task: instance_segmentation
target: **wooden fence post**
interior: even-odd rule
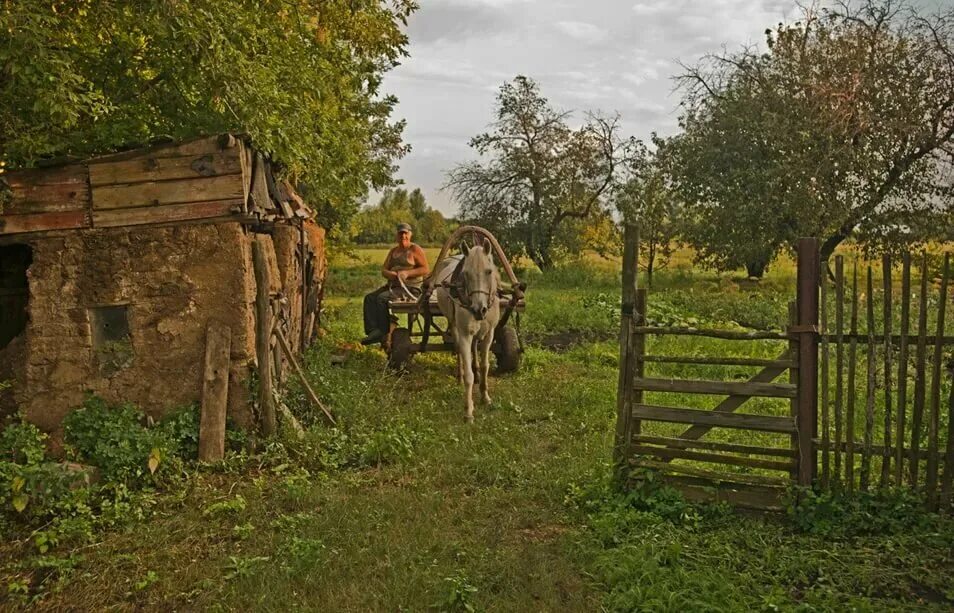
[[[227,326],[210,322],[207,328],[198,446],[198,460],[204,462],[222,461],[224,454],[231,341],[231,329]]]
[[[797,243],[798,264],[797,269],[797,297],[798,325],[795,331],[798,336],[798,376],[798,409],[796,420],[798,435],[798,485],[811,486],[816,476],[817,462],[813,440],[817,435],[818,383],[818,364],[819,274],[820,270],[818,241],[814,238],[800,238]]]
[[[627,224],[624,230],[624,247],[622,269],[622,292],[620,333],[619,337],[620,349],[619,374],[617,396],[617,423],[614,448],[614,459],[619,467],[625,460],[626,450],[630,441],[632,413],[632,384],[635,364],[634,357],[635,349],[632,331],[636,297],[639,235],[638,226]]]
[[[256,237],[252,244],[253,264],[256,281],[256,354],[259,373],[258,397],[262,420],[261,429],[264,436],[272,436],[276,431],[276,418],[274,400],[272,389],[272,377],[270,340],[272,333],[272,321],[270,299],[270,281],[268,267],[261,238]]]

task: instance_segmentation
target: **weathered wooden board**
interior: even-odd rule
[[[748,366],[770,367],[797,368],[797,363],[791,360],[781,359],[770,359],[735,357],[706,357],[651,355],[646,355],[641,359],[645,362],[702,365]]]
[[[90,183],[94,188],[106,185],[136,183],[241,174],[242,170],[241,153],[237,147],[213,153],[175,157],[147,156],[129,160],[109,162],[91,163],[89,167],[89,175]]]
[[[180,143],[162,143],[148,147],[99,156],[88,160],[90,164],[128,160],[143,157],[174,157],[200,155],[212,153],[237,146],[240,140],[230,135],[224,135],[203,137]]]
[[[792,458],[797,458],[797,451],[790,448],[783,448],[765,447],[715,441],[689,440],[680,438],[645,435],[634,435],[631,440],[635,443],[646,443],[682,449],[705,449],[775,457]]]
[[[631,465],[657,470],[663,474],[672,474],[707,479],[714,483],[723,482],[760,486],[775,486],[784,487],[792,483],[790,479],[786,478],[737,473],[726,473],[656,461],[639,457],[630,458]]]
[[[6,215],[0,216],[0,235],[24,233],[52,230],[71,229],[89,227],[86,211],[81,210],[77,211],[49,213],[41,213],[18,215]]]
[[[94,211],[137,207],[219,200],[236,200],[240,202],[244,192],[241,174],[166,181],[153,181],[131,184],[101,186],[92,188],[92,202]]]
[[[231,329],[225,325],[210,323],[207,328],[206,345],[199,434],[198,459],[205,462],[221,461],[224,457],[225,432],[231,341]]]
[[[177,221],[183,221],[232,216],[241,208],[241,198],[235,198],[228,200],[216,200],[204,202],[192,202],[182,204],[107,210],[103,211],[93,211],[93,227],[113,227],[161,223]]]
[[[633,414],[634,418],[669,422],[754,430],[789,434],[795,432],[795,425],[793,417],[763,416],[748,414],[713,412],[711,411],[641,404],[634,405]]]
[[[638,390],[657,392],[669,392],[760,397],[794,398],[796,393],[796,386],[789,384],[753,382],[735,382],[704,380],[665,379],[657,378],[638,378],[633,378],[633,387]]]
[[[771,460],[733,455],[726,455],[707,452],[647,445],[633,444],[628,447],[629,451],[634,454],[654,457],[666,461],[681,459],[717,464],[721,464],[790,472],[797,466],[794,458],[787,461]]]
[[[3,178],[10,187],[11,199],[4,207],[4,214],[17,214],[50,213],[81,210],[86,208],[90,200],[89,190],[87,184],[87,168],[81,164],[72,164],[53,168],[14,171],[4,174]]]
[[[707,480],[685,476],[667,475],[665,479],[666,483],[683,494],[686,499],[696,502],[725,502],[736,507],[764,511],[783,511],[785,492],[784,488],[759,486],[726,482],[713,483]]]

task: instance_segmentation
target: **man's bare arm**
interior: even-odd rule
[[[397,278],[397,273],[390,270],[391,259],[393,251],[393,249],[388,252],[382,267],[382,276],[389,280]]]

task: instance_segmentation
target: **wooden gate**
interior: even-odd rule
[[[813,439],[816,435],[818,331],[818,252],[816,239],[800,240],[797,298],[791,309],[789,325],[784,332],[649,326],[646,321],[647,291],[636,287],[638,231],[627,226],[624,256],[616,458],[628,476],[640,468],[654,471],[692,500],[723,500],[738,506],[760,509],[779,509],[790,484],[811,485],[815,470]],[[659,355],[646,353],[646,338],[658,336],[702,337],[722,342],[766,345],[756,350],[726,351],[721,355]],[[678,364],[678,368],[712,370],[719,366],[736,372],[753,369],[743,381],[687,376],[647,376],[647,368]],[[711,397],[723,397],[712,407],[695,407]],[[747,357],[770,352],[775,345],[777,354],[762,358]],[[667,400],[648,402],[646,395],[665,396]]]
[[[778,509],[789,485],[850,493],[882,487],[904,487],[919,493],[929,510],[954,511],[954,337],[944,335],[954,324],[950,252],[934,263],[922,253],[913,284],[911,255],[901,258],[901,285],[892,282],[892,259],[863,263],[861,284],[856,260],[850,285],[846,282],[844,255],[835,256],[833,274],[821,274],[817,239],[799,239],[795,296],[785,331],[749,331],[648,326],[646,321],[647,292],[636,287],[638,230],[627,226],[624,257],[617,426],[615,452],[618,467],[629,477],[635,467],[654,470],[691,500],[724,500],[745,508]],[[695,337],[701,342],[688,344],[690,355],[647,354],[647,338]],[[719,366],[735,372],[736,380],[699,377],[684,373],[689,369],[712,370]],[[712,350],[713,339],[745,345],[744,351]],[[699,399],[722,395],[724,399],[711,407],[700,407]],[[648,401],[646,395],[680,396],[676,400]],[[683,369],[664,377],[648,370]],[[776,346],[777,355],[767,354],[771,347],[752,348],[759,343]],[[738,381],[741,369],[761,369]],[[715,355],[700,355],[700,347]]]

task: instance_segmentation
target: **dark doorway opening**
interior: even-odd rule
[[[0,349],[4,348],[25,329],[28,318],[28,310],[29,294],[27,272],[32,262],[32,250],[28,245],[18,244],[0,245]]]

